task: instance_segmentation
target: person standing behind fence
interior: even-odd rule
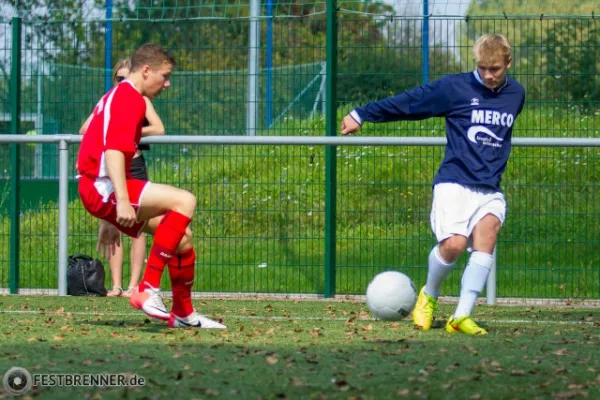
[[[89,213],[100,220],[97,249],[107,258],[111,257],[120,241],[120,232],[132,237],[138,237],[141,231],[155,235],[141,283],[133,292],[129,300],[131,305],[152,317],[168,321],[170,327],[225,328],[225,326],[198,313],[192,305],[191,294],[195,271],[195,253],[192,242],[192,233],[189,227],[196,205],[196,197],[188,191],[169,186],[136,179],[131,176],[131,164],[140,142],[146,110],[145,96],[153,100],[166,88],[170,86],[170,77],[176,61],[158,45],[144,44],[132,55],[130,73],[126,79],[103,96],[96,106],[80,147],[78,157],[78,170],[81,176],[78,189],[82,204]],[[169,313],[162,300],[159,288],[163,270],[168,265],[173,297],[173,307]]]
[[[132,238],[130,258],[131,270],[129,283],[127,291],[123,291],[122,287],[122,283],[124,252],[122,242],[116,247],[114,255],[110,257],[109,262],[111,274],[112,286],[112,290],[108,292],[107,296],[122,296],[129,297],[138,284],[145,259],[146,245],[146,234],[142,232],[138,238]],[[144,125],[142,129],[142,136],[164,135],[165,131],[164,126],[160,118],[156,112],[150,100],[145,96],[146,110]],[[131,166],[131,174],[133,178],[148,181],[147,167],[142,150],[149,150],[151,146],[140,144],[134,156]],[[130,59],[122,59],[116,63],[113,69],[113,82],[115,85],[125,80],[129,73],[130,69]],[[80,129],[80,134],[85,134],[85,131],[93,114],[91,114]]]
[[[446,331],[450,333],[461,332],[473,335],[487,334],[486,330],[478,326],[471,317],[472,310],[480,293],[484,287],[493,262],[493,254],[498,234],[506,215],[506,202],[499,185],[511,151],[511,139],[514,122],[524,107],[525,93],[523,86],[506,74],[512,63],[510,43],[503,35],[485,34],[476,40],[473,50],[477,68],[472,72],[452,75],[384,100],[376,101],[355,109],[342,120],[341,133],[345,135],[359,131],[363,122],[381,122],[405,120],[420,120],[432,117],[445,117],[447,142],[444,158],[433,182],[433,197],[430,222],[438,243],[429,254],[427,283],[420,291],[413,315],[414,324],[423,331],[431,328],[443,281],[467,247],[473,250],[462,276],[460,297],[455,313],[447,320]]]

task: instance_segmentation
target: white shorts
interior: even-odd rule
[[[503,193],[491,189],[473,188],[454,183],[441,183],[434,186],[432,206],[430,221],[432,229],[437,239],[438,243],[454,235],[460,235],[470,238],[476,224],[489,213],[499,218],[502,225],[506,214],[506,203]]]

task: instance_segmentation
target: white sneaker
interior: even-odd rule
[[[139,292],[139,286],[133,292],[129,300],[131,306],[141,310],[150,316],[159,319],[167,321],[171,317],[165,306],[162,300],[159,289],[148,288],[143,292]]]
[[[187,328],[191,327],[195,328],[212,329],[226,329],[226,326],[220,323],[198,313],[195,311],[187,317],[183,318],[179,317],[172,313],[170,315],[169,322],[169,326],[173,328]]]

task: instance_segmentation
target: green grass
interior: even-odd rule
[[[198,278],[195,291],[285,292],[322,293],[324,288],[325,186],[325,150],[319,146],[182,146],[154,146],[148,157],[153,180],[187,188],[198,197],[198,210],[192,224],[198,258]],[[597,241],[600,236],[600,150],[576,148],[515,148],[503,180],[508,204],[507,220],[498,240],[499,296],[521,297],[598,298],[600,294]],[[432,179],[443,156],[443,148],[340,146],[338,150],[337,177],[337,289],[339,293],[362,293],[376,271],[398,269],[408,272],[418,286],[425,281],[427,256],[434,242],[429,226]],[[25,211],[21,219],[21,283],[23,287],[56,288],[57,214],[54,204],[42,204],[39,211]],[[515,136],[565,137],[600,136],[600,115],[583,115],[571,108],[544,108],[540,111],[529,107],[517,122]],[[69,252],[94,254],[96,225],[76,200],[71,203],[69,222]],[[364,126],[364,136],[418,135],[443,136],[443,119],[427,121]],[[323,134],[323,119],[301,120],[290,118],[281,123],[286,133],[298,135]],[[0,217],[0,286],[8,286],[9,219]],[[444,294],[458,294],[460,267],[443,290]]]
[[[143,314],[129,308],[125,299],[1,296],[0,301],[0,372],[17,365],[37,374],[61,373],[96,374],[136,374],[146,379],[146,386],[139,388],[106,388],[38,387],[29,395],[46,399],[94,398],[99,399],[127,398],[162,399],[171,397],[192,398],[384,399],[391,398],[432,399],[531,399],[598,398],[600,394],[600,320],[595,309],[478,306],[474,317],[491,332],[486,338],[447,334],[439,325],[427,332],[415,331],[410,321],[389,322],[373,321],[362,303],[306,301],[195,300],[196,307],[215,318],[222,318],[229,330],[221,331],[168,329],[162,322],[147,320]],[[451,305],[441,305],[439,316],[451,314]]]

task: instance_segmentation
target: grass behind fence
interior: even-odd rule
[[[198,277],[194,289],[204,291],[322,293],[324,289],[325,153],[321,146],[179,146],[154,146],[148,156],[152,180],[189,188],[198,198],[198,210],[193,222],[197,252]],[[509,207],[506,225],[501,233],[498,249],[498,295],[516,297],[598,297],[600,293],[597,244],[600,215],[598,202],[599,150],[592,148],[515,148],[503,181]],[[342,146],[338,148],[337,237],[337,293],[362,293],[375,272],[387,269],[405,270],[419,285],[425,282],[427,256],[434,242],[429,226],[432,179],[444,155],[441,147]],[[54,205],[45,204],[40,211],[26,211],[21,219],[21,283],[23,287],[56,288],[56,262],[58,213]],[[70,203],[69,253],[94,253],[97,224],[84,211],[77,199]],[[443,135],[443,119],[430,121],[366,126],[363,135],[414,135],[416,130],[431,135]],[[526,117],[517,121],[515,136],[547,136],[547,132],[539,129],[540,118]],[[325,129],[322,119],[284,121],[298,135]],[[443,288],[445,294],[457,294],[463,265],[467,259],[463,257]],[[600,116],[582,116],[591,137],[598,134]],[[571,113],[568,121],[558,121],[553,125],[567,128],[574,123]],[[2,286],[8,285],[7,267],[3,267]],[[8,232],[8,220],[4,216],[0,228]],[[7,254],[8,240],[4,240],[2,254]]]

